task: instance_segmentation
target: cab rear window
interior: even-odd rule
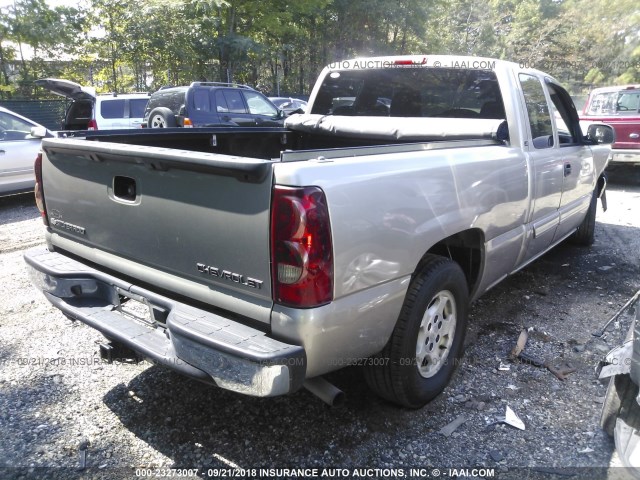
[[[500,119],[505,118],[504,106],[498,82],[494,71],[435,68],[397,68],[393,69],[378,69],[334,71],[327,75],[313,105],[312,114],[333,115],[368,116],[429,117],[474,118]]]

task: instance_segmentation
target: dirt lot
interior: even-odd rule
[[[42,225],[30,195],[0,199],[0,457],[0,478],[135,478],[135,467],[198,469],[198,472],[154,471],[196,478],[246,469],[308,467],[342,469],[366,469],[363,476],[396,478],[376,469],[424,468],[413,477],[435,478],[434,467],[445,477],[456,475],[455,469],[495,469],[493,478],[605,478],[620,474],[613,451],[613,442],[597,426],[605,386],[595,379],[594,365],[625,337],[633,312],[625,312],[602,339],[593,335],[640,287],[640,169],[625,169],[612,173],[608,193],[609,211],[598,211],[595,246],[587,250],[564,244],[492,290],[473,305],[464,363],[445,393],[420,411],[401,410],[371,395],[357,368],[346,369],[328,377],[347,393],[344,407],[329,408],[306,391],[275,399],[248,398],[193,382],[149,364],[104,364],[98,359],[99,334],[84,325],[73,324],[49,305],[31,285],[21,256],[24,249],[42,242]],[[562,382],[548,371],[525,364],[508,362],[507,356],[523,327],[533,327],[527,349],[558,364],[569,363],[578,370]],[[525,431],[495,421],[509,406],[525,424]],[[448,438],[439,431],[455,419],[465,420]],[[87,471],[79,471],[81,448],[85,447]],[[489,470],[468,473],[490,477]]]

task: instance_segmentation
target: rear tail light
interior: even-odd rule
[[[186,128],[193,128],[193,124],[189,117],[185,117],[183,121],[183,127]]]
[[[96,121],[95,119],[91,119],[88,124],[87,130],[98,130],[98,126]]]
[[[291,188],[287,187],[275,187],[274,192],[271,217],[271,246],[273,297],[275,302],[283,305],[301,308],[315,307],[329,303],[333,297],[333,255],[329,216],[325,195],[322,190],[317,187]]]
[[[36,180],[34,192],[35,194],[36,205],[41,214],[44,224],[48,227],[48,219],[45,202],[44,193],[42,182],[42,153],[38,153],[34,165],[35,176]]]

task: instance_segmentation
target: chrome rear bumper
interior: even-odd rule
[[[109,339],[125,346],[156,363],[163,365],[189,377],[215,384],[225,389],[253,396],[268,397],[289,393],[301,388],[306,372],[306,357],[304,348],[269,338],[266,333],[215,313],[184,304],[142,288],[56,252],[51,252],[44,247],[37,247],[26,252],[24,256],[34,283],[51,303],[69,317],[80,321],[98,330]],[[150,311],[147,319],[136,318],[122,309],[122,299],[132,299],[143,304]]]

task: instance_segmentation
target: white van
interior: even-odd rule
[[[124,94],[111,94],[97,95],[94,87],[84,87],[74,82],[61,79],[46,78],[34,81],[36,85],[47,89],[56,94],[69,98],[72,102],[65,114],[64,120],[61,126],[61,130],[92,130],[141,128],[146,105],[149,99],[149,94],[144,93]]]

